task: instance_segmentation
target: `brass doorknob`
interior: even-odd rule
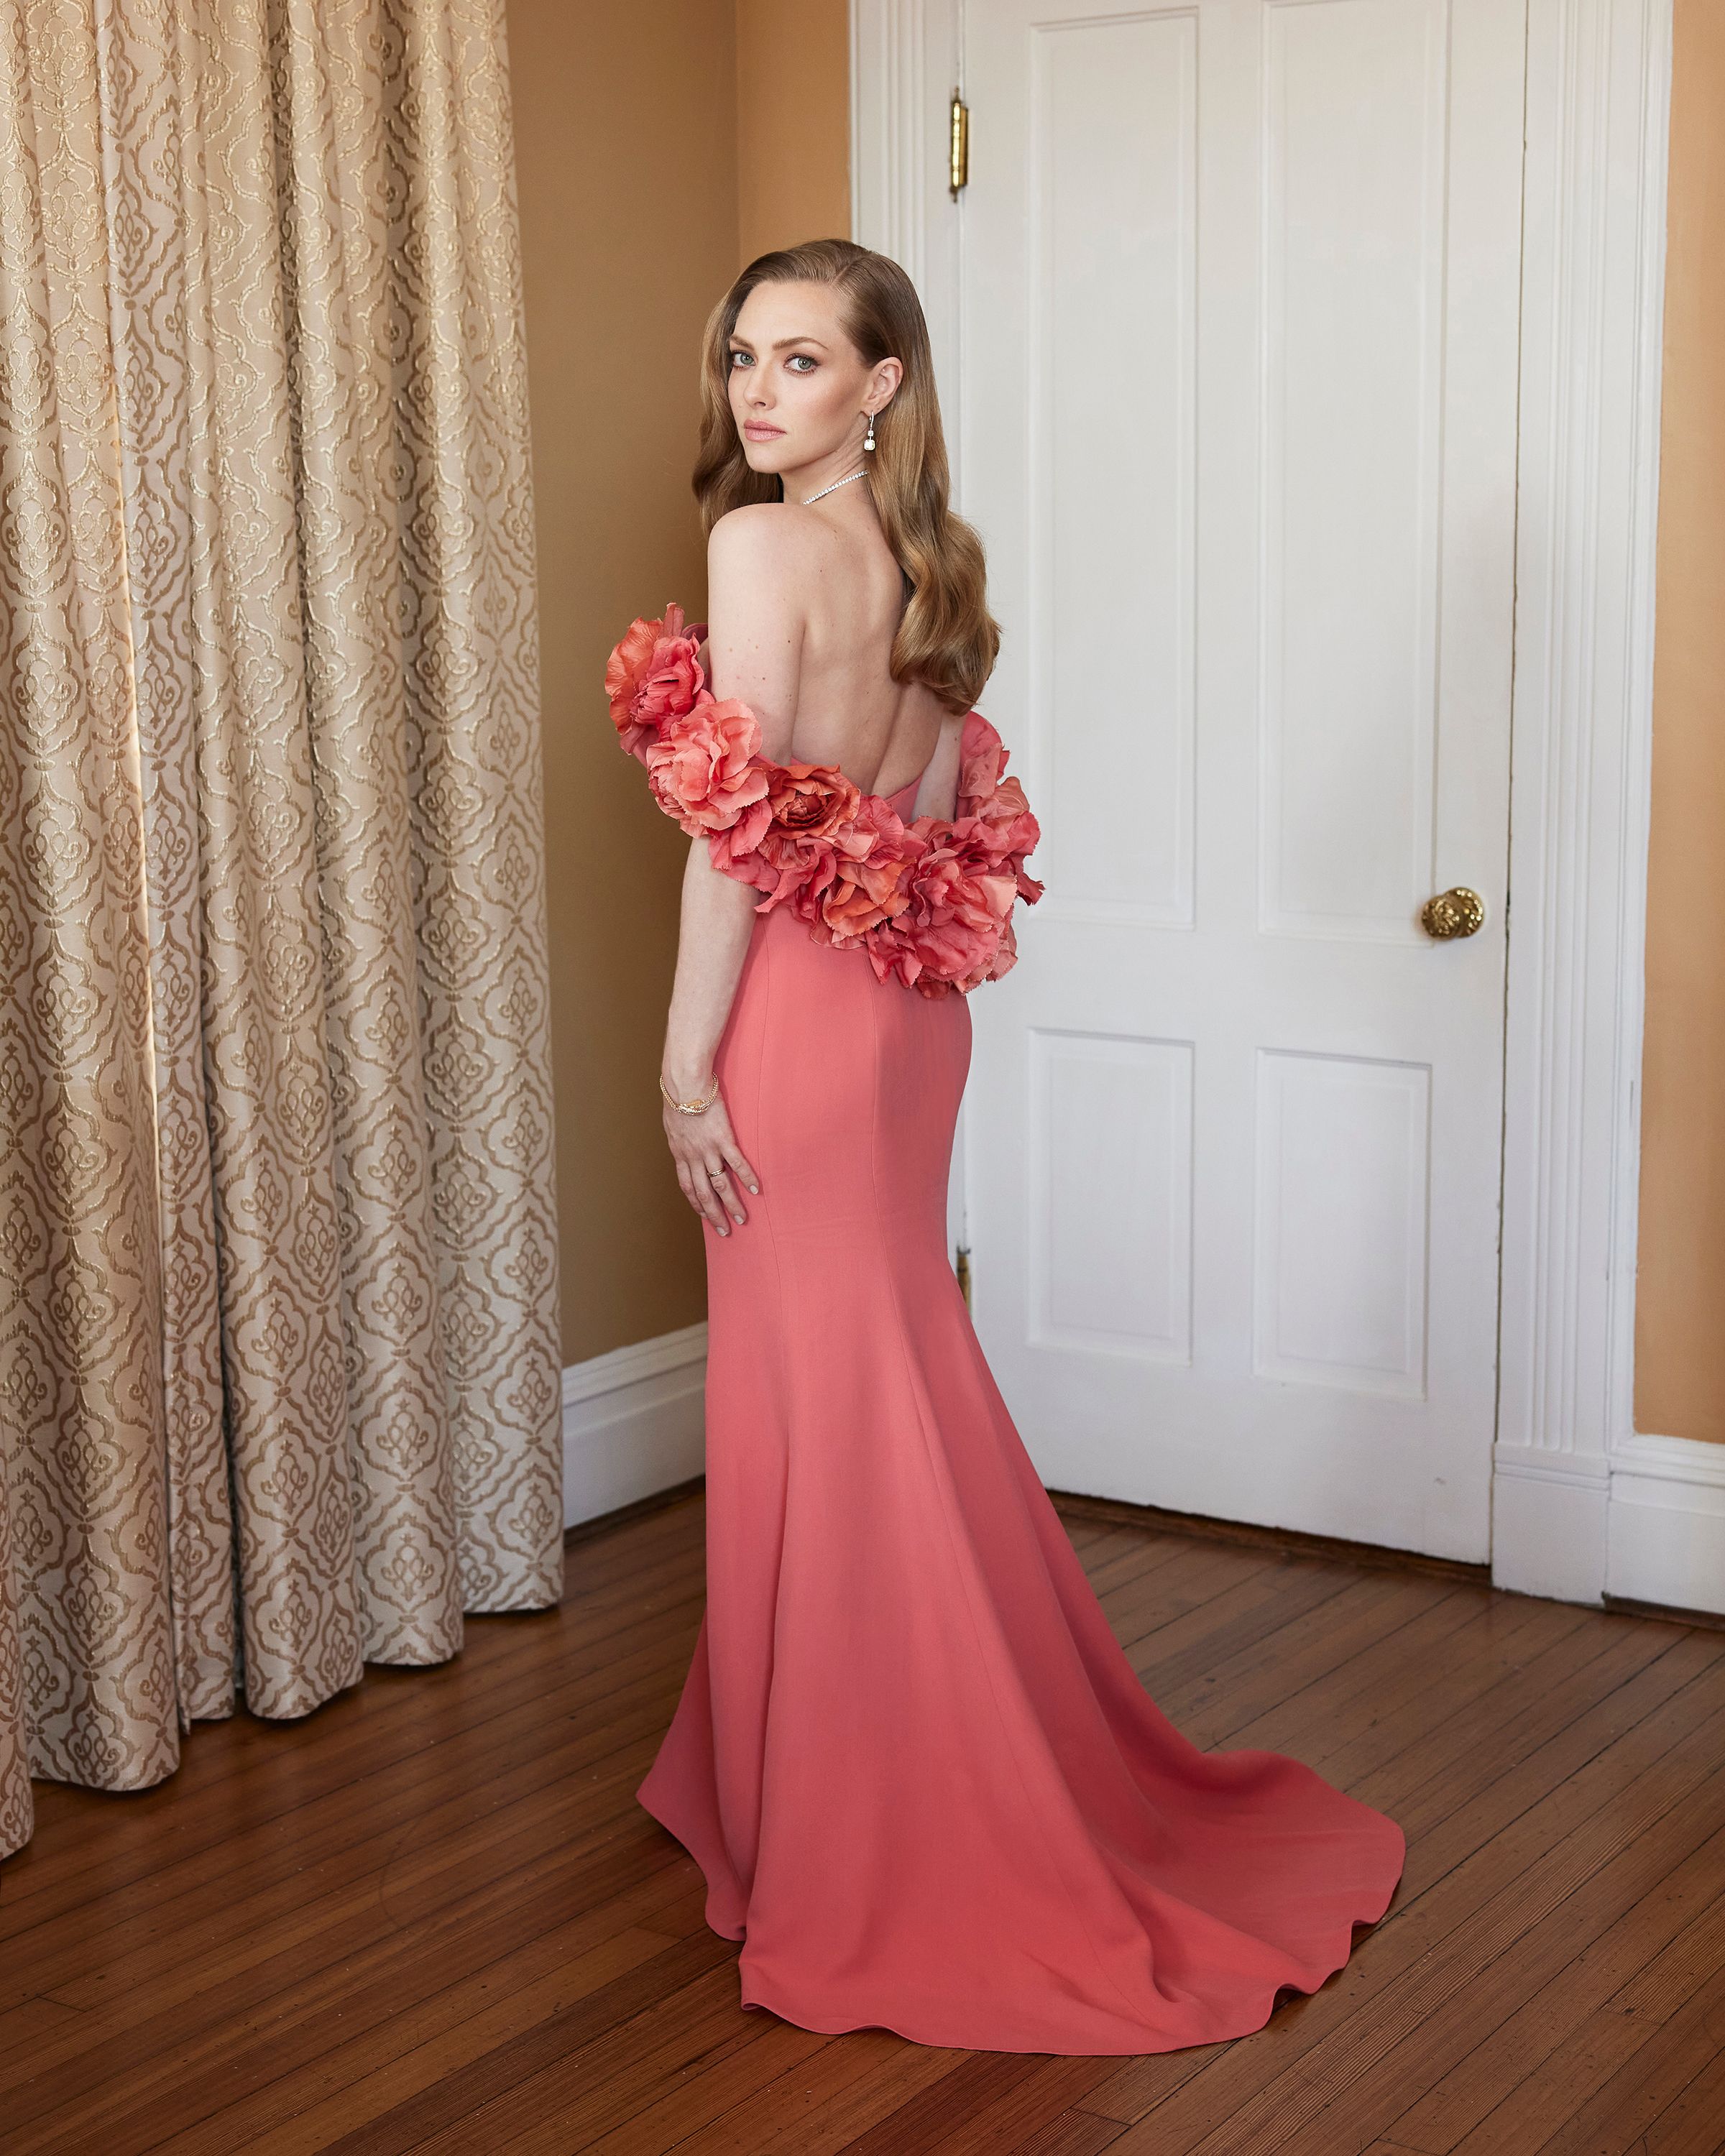
[[[1484,902],[1477,893],[1466,887],[1454,887],[1430,899],[1423,907],[1420,916],[1422,926],[1434,939],[1443,940],[1466,937],[1476,933],[1484,923],[1486,914]]]

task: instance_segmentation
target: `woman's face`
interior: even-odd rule
[[[879,412],[901,378],[901,362],[889,358],[870,369],[850,341],[841,325],[839,294],[828,284],[798,281],[756,285],[744,301],[730,341],[728,388],[732,412],[751,469],[780,475],[853,458],[861,449],[870,410]]]

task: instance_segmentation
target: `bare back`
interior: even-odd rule
[[[907,593],[906,581],[873,515],[830,520],[802,504],[775,504],[732,513],[797,521],[773,526],[776,561],[777,607],[798,615],[800,636],[793,685],[780,695],[790,722],[788,760],[838,767],[865,792],[890,797],[922,775],[910,814],[951,816],[956,803],[963,715],[953,713],[924,685],[896,683],[888,670],[891,649]]]

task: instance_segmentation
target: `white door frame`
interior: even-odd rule
[[[1502,1586],[1585,1603],[1611,1595],[1725,1609],[1725,1448],[1634,1432],[1634,1313],[1667,131],[1672,0],[1529,0],[1512,793],[1498,1430],[1493,1472],[1492,1578]],[[942,378],[957,380],[960,221],[946,183],[948,96],[962,77],[960,0],[850,0],[852,234],[909,270],[922,297]],[[961,503],[964,443],[955,423],[949,444]]]

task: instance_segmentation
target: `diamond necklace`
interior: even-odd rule
[[[857,468],[855,471],[819,490],[815,495],[806,498],[802,506],[808,506],[836,488],[858,477],[866,475],[871,468],[865,465]]]

